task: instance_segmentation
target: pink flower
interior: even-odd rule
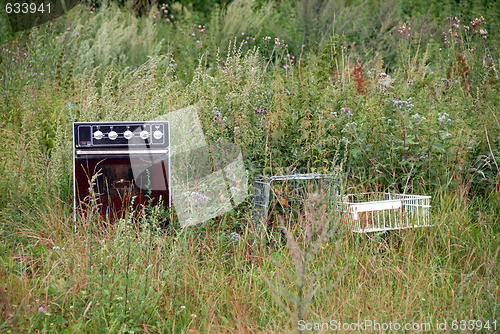
[[[38,312],[44,312],[45,310],[46,309],[42,306],[41,305],[38,309]]]

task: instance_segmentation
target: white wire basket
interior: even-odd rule
[[[431,196],[387,193],[362,193],[345,195],[343,203],[344,207],[342,219],[354,233],[362,233],[377,232],[429,226],[429,216]]]

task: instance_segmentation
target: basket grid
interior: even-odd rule
[[[343,220],[353,232],[361,233],[374,232],[430,226],[429,221],[430,200],[432,196],[390,193],[363,193],[346,195],[343,202]]]

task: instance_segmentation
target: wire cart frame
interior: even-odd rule
[[[292,183],[291,189],[296,189],[302,187],[313,181],[318,181],[318,190],[330,198],[330,203],[336,206],[340,209],[342,184],[342,175],[339,173],[326,174],[310,173],[298,174],[283,175],[267,177],[261,176],[256,179],[254,183],[253,195],[254,201],[254,218],[255,230],[260,231],[266,228],[270,205],[272,200],[270,196],[272,191],[273,197],[278,197],[273,184],[277,182]]]

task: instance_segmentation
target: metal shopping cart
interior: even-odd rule
[[[267,226],[268,217],[270,208],[278,206],[281,207],[290,207],[304,202],[309,198],[311,194],[317,194],[328,199],[331,204],[335,206],[340,210],[341,201],[342,177],[340,173],[323,174],[311,173],[305,174],[296,174],[265,177],[261,176],[255,180],[253,193],[254,203],[254,218],[256,231],[260,231]]]

